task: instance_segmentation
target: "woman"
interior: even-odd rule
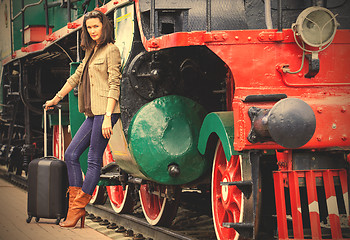
[[[85,15],[82,30],[82,40],[81,45],[85,52],[85,57],[74,73],[67,81],[54,98],[46,102],[46,110],[57,103],[76,86],[78,86],[78,101],[79,111],[84,113],[87,117],[73,138],[65,153],[65,160],[67,165],[69,182],[69,207],[66,220],[59,225],[63,227],[74,227],[80,218],[81,220],[81,227],[84,228],[85,212],[85,206],[89,203],[92,194],[99,180],[103,154],[109,139],[112,133],[112,128],[120,116],[120,106],[118,101],[120,92],[120,82],[121,74],[119,70],[121,60],[118,48],[114,45],[113,32],[113,27],[106,16],[100,11],[95,10]],[[88,160],[88,166],[84,181],[82,181],[82,177],[79,161],[79,157],[87,147],[89,147]]]

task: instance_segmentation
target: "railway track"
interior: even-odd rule
[[[211,240],[216,240],[212,219],[210,215],[211,207],[208,198],[201,198],[195,193],[185,192],[183,195],[184,203],[179,208],[177,216],[169,228],[153,226],[149,225],[144,218],[140,204],[136,204],[133,214],[118,214],[113,211],[108,198],[104,205],[95,205],[89,204],[86,208],[88,215],[85,223],[90,227],[108,236],[113,239],[132,240],[196,240],[200,239]],[[23,189],[27,190],[27,184],[26,177],[7,172],[6,168],[0,168],[0,176],[15,185]]]

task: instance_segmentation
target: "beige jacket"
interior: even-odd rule
[[[120,113],[120,105],[119,101],[120,91],[120,83],[121,75],[120,71],[121,61],[120,53],[118,47],[111,43],[109,43],[102,47],[98,48],[91,58],[89,66],[89,71],[91,95],[91,110],[94,115],[101,115],[105,114],[107,103],[107,98],[112,98],[117,100],[113,113]],[[83,71],[87,60],[93,50],[87,50],[84,58],[81,64],[77,68],[75,72],[67,81],[74,89],[78,84],[78,103],[79,111],[83,112],[84,108],[82,96],[82,83],[81,85]]]

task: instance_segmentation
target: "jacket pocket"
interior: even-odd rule
[[[100,59],[96,59],[93,63],[95,65],[99,65],[104,64],[105,60],[106,59],[101,58]]]

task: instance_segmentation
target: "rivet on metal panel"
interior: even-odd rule
[[[235,40],[239,40],[239,37],[237,36],[235,36]]]
[[[67,24],[67,28],[70,29],[74,29],[80,26],[80,24],[73,22],[71,22]]]
[[[154,39],[153,39],[149,41],[149,45],[147,45],[151,48],[158,48],[159,46],[158,41]]]
[[[346,108],[343,106],[342,105],[341,112],[344,113],[346,112]]]
[[[262,41],[266,38],[265,37],[263,33],[261,33],[258,35],[258,39],[261,41]]]
[[[318,107],[317,110],[318,113],[322,113],[323,109],[320,107]]]
[[[248,37],[248,41],[251,41],[253,39],[250,37]]]
[[[283,41],[284,39],[284,33],[282,32],[273,32],[267,31],[269,32],[263,32],[259,33],[258,38],[259,41]]]
[[[336,129],[337,127],[336,123],[333,123],[332,125],[332,129]]]
[[[317,136],[316,140],[317,138],[317,141],[321,142],[322,140],[322,136]]]
[[[217,42],[226,41],[226,40],[228,37],[226,33],[219,32],[217,33],[213,33],[209,32],[211,33],[205,33],[203,37],[203,41],[206,42]]]
[[[340,138],[344,141],[348,140],[347,139],[347,136],[345,134]]]
[[[56,38],[52,35],[48,36],[46,36],[46,41],[54,41]]]

